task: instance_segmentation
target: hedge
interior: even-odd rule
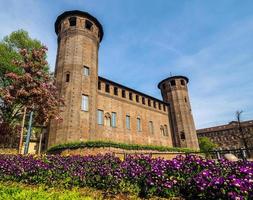
[[[169,147],[161,146],[145,145],[131,144],[119,143],[108,141],[86,141],[84,142],[77,142],[61,144],[53,146],[46,151],[49,153],[53,153],[61,151],[68,149],[90,148],[99,148],[110,147],[122,149],[127,150],[153,150],[161,152],[197,152],[197,151],[187,148]]]

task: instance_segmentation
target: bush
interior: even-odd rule
[[[65,188],[80,187],[90,187],[100,189],[112,193],[126,193],[146,198],[154,196],[163,197],[183,197],[186,199],[192,199],[196,200],[201,199],[253,199],[253,162],[243,161],[235,162],[231,162],[223,160],[215,161],[192,155],[184,156],[179,156],[172,160],[167,160],[160,158],[153,158],[141,155],[137,156],[128,156],[122,162],[119,158],[109,154],[105,155],[89,156],[71,156],[63,157],[58,155],[54,156],[45,156],[41,157],[14,155],[0,155],[0,181],[11,181],[37,185],[46,185],[52,187],[61,187]]]
[[[199,139],[199,143],[200,151],[203,152],[204,152],[207,157],[211,155],[207,152],[212,151],[218,146],[207,137],[200,137]]]
[[[131,144],[117,143],[109,141],[87,141],[85,142],[78,142],[62,144],[54,146],[48,149],[48,153],[53,153],[61,151],[68,149],[88,148],[95,148],[110,147],[123,149],[128,150],[154,150],[162,152],[168,151],[173,152],[194,152],[196,151],[186,148],[169,147],[161,146],[143,145]]]

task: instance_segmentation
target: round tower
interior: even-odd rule
[[[56,85],[58,87],[60,95],[65,100],[65,105],[62,109],[61,117],[61,121],[52,120],[49,130],[49,141],[48,146],[63,143],[86,140],[90,139],[95,132],[97,96],[98,68],[98,53],[99,45],[103,37],[103,30],[102,26],[96,18],[85,12],[76,10],[65,12],[59,15],[55,23],[55,29],[58,39],[58,46],[55,71]]]
[[[179,147],[184,147],[194,149],[199,149],[198,141],[195,127],[194,120],[192,115],[190,101],[189,99],[187,85],[189,81],[188,77],[182,76],[172,76],[161,81],[158,85],[158,87],[161,91],[164,102],[168,103],[170,112],[169,113],[169,118],[171,121],[173,133],[173,142],[174,146]]]

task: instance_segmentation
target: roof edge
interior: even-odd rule
[[[98,75],[98,79],[112,84],[125,89],[133,92],[146,97],[157,101],[163,104],[167,104],[165,105],[170,104],[165,102],[164,101],[151,96],[136,90],[123,85],[115,82],[103,77],[99,76]]]
[[[180,79],[178,78],[182,79],[185,79],[187,82],[188,84],[189,80],[188,77],[179,75],[175,76],[172,76],[167,78],[163,80],[158,83],[158,88],[160,89],[161,84],[166,81],[169,81],[175,79]]]
[[[68,17],[66,16],[76,15],[86,17],[92,21],[98,26],[100,33],[100,42],[102,41],[104,33],[103,30],[103,28],[100,22],[93,16],[87,12],[82,11],[78,10],[72,10],[70,11],[66,11],[59,15],[56,20],[54,25],[55,29],[55,32],[58,36],[58,25],[62,19]]]

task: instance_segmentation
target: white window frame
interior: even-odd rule
[[[89,109],[89,97],[86,95],[82,95],[82,99],[81,106],[82,111],[88,111]]]
[[[128,115],[126,115],[126,128],[129,129],[130,129],[131,125],[130,124],[130,116]]]
[[[83,75],[85,76],[89,76],[90,75],[90,71],[89,67],[85,66],[83,66]]]
[[[97,124],[99,125],[103,125],[104,123],[104,111],[99,109],[97,111]]]
[[[117,125],[116,120],[117,116],[116,112],[112,112],[111,119],[111,125],[112,127],[116,127],[116,123]]]

